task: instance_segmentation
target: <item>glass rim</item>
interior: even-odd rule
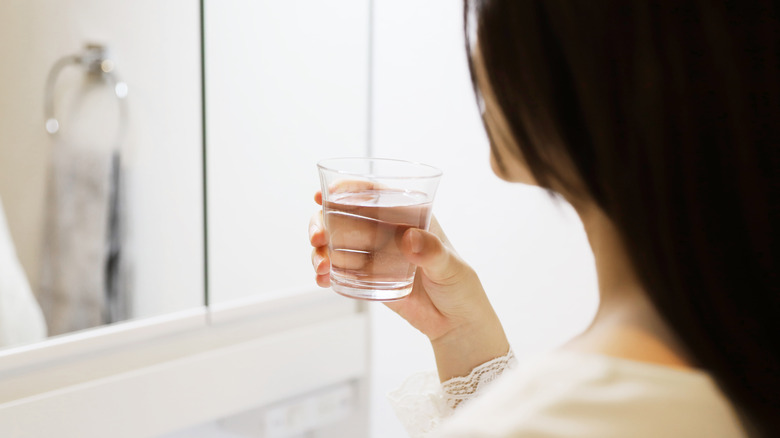
[[[432,179],[441,177],[443,173],[440,169],[424,163],[400,159],[368,157],[339,157],[337,158],[331,158],[320,160],[317,164],[318,169],[332,172],[338,174],[343,175],[380,178],[385,179]],[[361,161],[390,162],[416,166],[429,169],[434,172],[430,175],[412,176],[397,176],[391,175],[387,176],[336,169],[327,165],[331,162],[346,161]]]

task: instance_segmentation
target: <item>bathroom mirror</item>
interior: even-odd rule
[[[214,306],[288,295],[316,289],[310,264],[307,232],[309,217],[319,208],[313,201],[314,192],[320,187],[315,164],[322,159],[335,156],[361,156],[369,153],[370,0],[341,0],[325,2],[310,0],[273,1],[239,0],[205,0],[205,28],[206,137],[208,213],[209,304]]]
[[[0,3],[0,198],[3,213],[0,217],[0,348],[31,343],[44,338],[132,319],[144,318],[204,305],[204,245],[202,108],[200,4],[185,0],[92,1],[86,0],[7,0]]]

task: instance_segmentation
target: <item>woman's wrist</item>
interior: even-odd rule
[[[438,373],[441,382],[457,377],[467,376],[476,367],[484,363],[507,354],[509,350],[509,344],[503,329],[497,317],[494,313],[490,317],[477,322],[462,324],[439,338],[431,341],[437,365]]]

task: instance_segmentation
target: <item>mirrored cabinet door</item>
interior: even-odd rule
[[[0,193],[2,208],[0,231],[0,348],[120,321],[143,318],[204,305],[204,279],[200,41],[199,3],[186,0],[93,1],[89,0],[7,0],[0,3]]]
[[[316,289],[311,268],[307,231],[309,218],[319,208],[312,200],[319,187],[316,164],[320,159],[336,156],[360,156],[366,154],[368,93],[369,44],[369,2],[364,0],[309,1],[206,0],[205,7],[206,116],[209,252],[209,302],[217,305],[243,298],[268,296]]]

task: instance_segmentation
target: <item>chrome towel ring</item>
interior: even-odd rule
[[[54,135],[60,130],[60,123],[55,114],[54,95],[54,90],[58,76],[65,67],[72,65],[80,66],[85,69],[87,74],[97,79],[105,81],[107,85],[112,87],[115,95],[118,99],[120,108],[120,115],[119,132],[117,138],[118,144],[124,135],[126,114],[125,102],[128,92],[128,87],[126,83],[119,80],[115,70],[115,63],[110,59],[108,47],[98,44],[87,44],[82,52],[77,54],[66,56],[57,60],[49,71],[46,82],[44,100],[45,122],[45,128],[48,133]]]

